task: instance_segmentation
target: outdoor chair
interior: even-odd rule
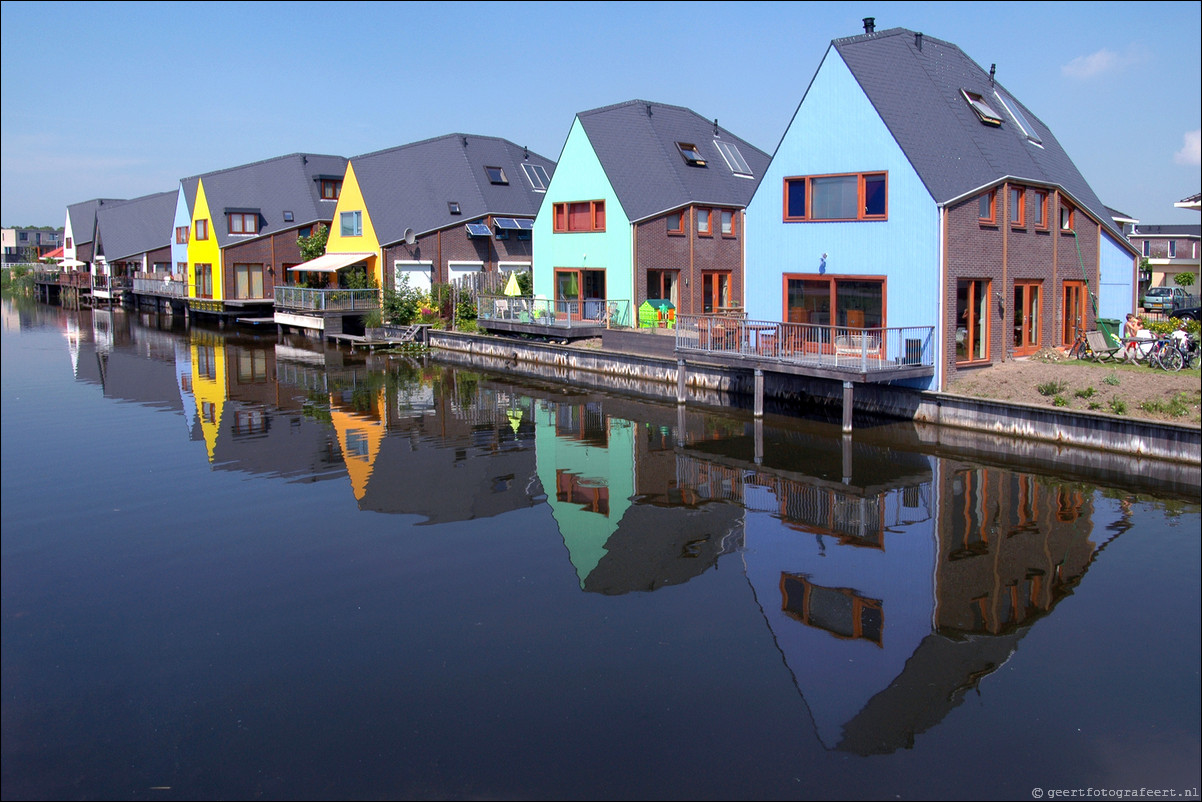
[[[1098,362],[1119,361],[1124,346],[1112,346],[1108,344],[1105,335],[1099,331],[1090,331],[1085,333],[1086,339],[1090,352],[1090,358]]]

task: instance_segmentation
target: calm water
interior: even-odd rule
[[[1159,481],[1153,465],[1092,472],[1066,452],[1056,473],[964,436],[956,447],[906,425],[864,426],[845,444],[834,425],[658,404],[396,356],[355,354],[266,332],[187,328],[125,312],[78,312],[5,300],[3,336],[3,798],[8,799],[1029,799],[1034,789],[1164,789],[1197,796],[1200,768],[1200,511],[1197,485]]]

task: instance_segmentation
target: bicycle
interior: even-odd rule
[[[1093,352],[1088,343],[1085,334],[1081,326],[1076,326],[1076,338],[1069,350],[1067,355],[1069,359],[1088,360],[1093,357]]]
[[[1169,372],[1175,372],[1181,369],[1185,361],[1183,353],[1170,338],[1165,337],[1152,341],[1152,345],[1148,354],[1148,360],[1150,364]]]

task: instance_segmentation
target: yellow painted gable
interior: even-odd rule
[[[188,246],[188,298],[197,298],[194,265],[201,264],[208,264],[212,266],[213,280],[212,296],[214,300],[223,300],[223,273],[221,261],[221,251],[218,244],[214,222],[210,213],[202,178],[197,183],[196,198],[194,204]],[[208,236],[206,240],[198,240],[196,236],[196,223],[200,220],[207,220]]]
[[[326,254],[349,253],[370,253],[374,255],[367,260],[368,266],[378,286],[383,286],[383,265],[378,257],[380,246],[364,199],[354,171],[353,163],[348,163],[327,242]],[[341,236],[341,213],[361,211],[362,229],[362,236]]]

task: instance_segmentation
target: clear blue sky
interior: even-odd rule
[[[66,205],[99,197],[130,198],[177,189],[180,178],[295,152],[327,153],[349,157],[453,132],[502,137],[556,160],[576,112],[635,99],[685,106],[772,154],[832,39],[862,33],[862,17],[875,16],[877,31],[900,26],[956,44],[985,69],[996,62],[998,80],[1050,127],[1104,203],[1150,223],[1198,223],[1198,213],[1175,209],[1172,203],[1202,190],[1199,135],[1202,99],[1202,2],[1137,3],[1019,2],[634,3],[506,2],[303,3],[102,3],[2,2],[0,208],[3,225],[63,225]]]

